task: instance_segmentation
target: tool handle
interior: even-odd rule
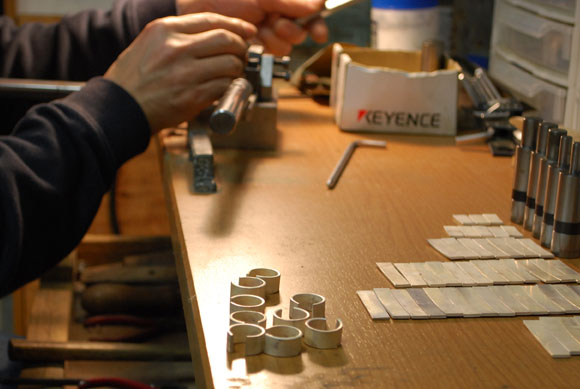
[[[232,132],[235,128],[240,119],[245,108],[248,100],[253,91],[253,87],[247,79],[243,78],[234,79],[215,109],[210,118],[209,123],[211,128],[215,133],[222,134],[227,134]]]

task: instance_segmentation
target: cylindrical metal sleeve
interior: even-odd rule
[[[548,161],[545,157],[541,157],[537,185],[536,189],[535,206],[535,212],[533,218],[533,226],[532,230],[534,238],[540,238],[542,220],[543,216],[544,201],[547,178],[548,165]]]
[[[537,134],[538,128],[543,119],[535,117],[525,117],[524,122],[522,136],[522,148],[530,150],[535,150],[536,146]]]
[[[421,71],[429,72],[438,70],[442,67],[443,47],[443,43],[438,40],[428,40],[422,43],[421,58]]]
[[[580,177],[560,172],[559,179],[553,231],[551,239],[551,246],[552,250],[556,255],[567,258],[578,256],[578,248],[576,243],[580,234],[580,209],[579,205],[580,185]]]
[[[244,78],[238,78],[233,80],[229,87],[215,109],[210,118],[209,123],[211,128],[215,133],[222,134],[227,134],[232,132],[235,128],[240,119],[249,97],[253,90],[252,85]]]
[[[516,148],[516,161],[514,179],[512,194],[512,206],[511,221],[515,223],[522,224],[524,215],[527,190],[527,186],[529,174],[531,154],[531,150],[528,150],[521,147]]]
[[[562,129],[551,129],[549,131],[547,147],[546,155],[548,160],[556,162],[558,161],[558,157],[560,144],[560,140],[562,136],[566,136],[567,131]]]
[[[572,156],[570,169],[570,173],[575,176],[580,176],[580,142],[574,142],[572,149]]]
[[[543,156],[537,152],[532,152],[531,155],[530,167],[528,180],[527,191],[526,203],[524,216],[523,223],[525,229],[531,231],[533,224],[533,220],[536,204],[536,193],[537,191],[540,163]]]
[[[546,189],[544,201],[544,211],[542,221],[540,237],[540,243],[546,247],[550,247],[554,220],[554,214],[556,203],[559,169],[554,165],[550,165],[548,168]]]
[[[547,143],[549,131],[551,129],[557,129],[558,125],[554,123],[548,122],[543,122],[540,126],[537,136],[536,147],[536,152],[541,155],[545,155],[547,148]]]
[[[573,138],[570,136],[563,136],[560,140],[559,156],[558,163],[558,167],[560,171],[568,171],[570,167],[571,153]]]

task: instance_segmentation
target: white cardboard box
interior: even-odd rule
[[[360,47],[348,48],[336,43],[333,47],[331,81],[331,105],[334,110],[335,120],[340,129],[347,131],[442,135],[455,135],[457,121],[458,71],[453,62],[449,62],[447,69],[425,72],[420,72],[421,52],[384,51]]]

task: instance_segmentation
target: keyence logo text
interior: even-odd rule
[[[377,110],[364,110],[362,109],[358,111],[358,121],[364,120],[369,124],[380,126],[416,127],[419,128],[439,128],[441,115],[440,113],[432,113],[426,112],[422,113],[400,112],[392,112]]]

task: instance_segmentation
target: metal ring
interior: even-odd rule
[[[305,293],[301,294],[297,294],[291,297],[290,304],[290,309],[296,307],[304,309],[311,313],[312,318],[321,318],[325,317],[325,298],[321,295],[309,293]]]
[[[235,344],[241,343],[245,343],[245,355],[247,356],[260,354],[264,351],[265,339],[265,329],[255,324],[235,324],[230,326],[227,336],[227,351],[231,353],[235,352]]]
[[[254,311],[238,311],[230,313],[230,325],[239,324],[256,324],[264,328],[266,327],[266,318],[265,314],[260,312]]]
[[[294,307],[289,311],[288,319],[283,317],[283,309],[281,308],[273,312],[273,325],[284,325],[291,326],[295,327],[299,329],[304,333],[305,327],[305,323],[310,317],[310,313],[302,308]]]
[[[265,311],[265,300],[259,296],[251,295],[239,295],[231,297],[230,302],[230,313],[241,311],[254,311],[264,313]]]
[[[260,278],[254,277],[240,277],[238,283],[232,282],[231,285],[231,296],[244,295],[254,295],[265,299],[266,291],[266,282]]]
[[[277,357],[290,357],[299,355],[302,350],[302,338],[303,334],[301,330],[295,327],[283,325],[277,325],[266,329],[265,340],[264,353]]]
[[[247,275],[252,277],[256,277],[261,279],[266,282],[266,295],[274,294],[279,292],[280,283],[281,275],[279,271],[274,269],[264,268],[257,268],[249,271]]]
[[[327,324],[327,320],[324,318],[312,318],[305,322],[304,342],[309,346],[321,349],[330,349],[337,348],[341,343],[343,325],[340,319],[336,319],[336,325],[334,329],[328,329]]]

